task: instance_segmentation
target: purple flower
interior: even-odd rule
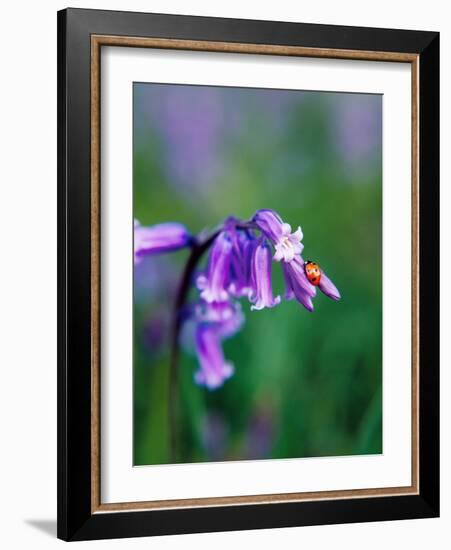
[[[382,97],[370,94],[360,94],[356,97],[351,97],[347,94],[340,95],[338,102],[335,106],[332,121],[332,130],[334,131],[333,142],[336,146],[340,159],[344,163],[343,167],[347,175],[347,180],[351,182],[356,181],[361,182],[367,181],[371,165],[375,163],[381,163],[382,127]]]
[[[210,460],[223,460],[226,455],[229,440],[230,430],[228,424],[225,419],[223,414],[213,411],[205,415],[201,424],[201,439],[207,455]]]
[[[217,302],[209,303],[201,300],[194,308],[194,318],[196,322],[195,335],[195,348],[199,364],[199,368],[194,377],[196,383],[206,387],[211,390],[218,388],[234,373],[233,364],[225,360],[221,346],[222,340],[232,337],[240,330],[244,322],[244,318],[239,302]]]
[[[204,386],[211,390],[215,389],[223,385],[226,380],[231,377],[234,371],[233,364],[226,361],[224,357],[219,334],[214,325],[210,325],[206,323],[202,323],[197,326],[195,337],[196,351],[199,362],[199,370],[195,373],[194,377],[197,384]]]
[[[206,248],[210,247],[207,269],[197,277],[196,284],[200,292],[197,302],[191,305],[186,303],[189,284],[192,280],[194,267],[188,265],[183,285],[185,295],[177,312],[187,347],[194,342],[199,367],[194,376],[195,382],[212,390],[220,387],[234,372],[234,366],[224,358],[222,341],[236,334],[243,327],[244,319],[240,303],[235,299],[245,296],[251,303],[251,310],[259,310],[273,307],[280,303],[282,297],[273,295],[271,275],[273,259],[281,263],[286,285],[285,300],[297,299],[308,311],[313,311],[313,299],[316,295],[316,284],[324,294],[335,300],[340,300],[340,293],[330,279],[318,267],[314,279],[311,266],[307,266],[300,255],[303,249],[301,228],[291,234],[291,228],[274,210],[257,210],[252,220],[239,220],[233,217],[226,218],[220,231],[206,237],[201,234],[194,240],[182,225],[171,223],[145,228],[135,221],[135,257],[138,261],[143,254],[176,249],[191,243],[194,248],[191,258],[198,259]],[[272,247],[276,251],[272,258]]]
[[[191,198],[197,195],[193,194],[193,187],[208,189],[217,182],[217,176],[222,174],[223,166],[222,144],[225,121],[220,89],[182,85],[174,87],[170,86],[160,85],[149,99],[153,110],[152,115],[161,132],[163,139],[163,157],[170,182],[182,183],[175,188],[179,192],[183,189],[183,185],[188,186]]]
[[[251,419],[247,434],[245,446],[245,456],[250,459],[265,458],[270,455],[271,447],[274,434],[274,412],[268,399],[265,403],[258,406]]]
[[[316,288],[308,279],[305,273],[304,262],[300,256],[295,258],[292,262],[283,264],[283,269],[286,285],[286,290],[285,299],[290,300],[294,298],[304,306],[308,311],[313,311],[313,304],[312,299],[316,294]],[[339,291],[328,277],[321,270],[321,278],[318,286],[322,292],[332,299],[337,300],[341,298]]]
[[[291,262],[282,264],[286,287],[285,299],[288,300],[296,299],[300,303],[309,311],[314,311],[312,299],[316,294],[316,287],[309,282],[305,273],[304,267],[304,263],[301,257],[297,257]]]
[[[238,231],[234,230],[232,233],[232,240],[233,248],[230,269],[228,290],[231,295],[235,297],[239,297],[248,296],[251,289],[251,262],[254,249],[257,242],[255,238],[246,231]]]
[[[341,298],[340,292],[338,290],[331,280],[328,278],[324,272],[322,272],[320,281],[318,286],[323,293],[332,299],[336,301],[340,300]]]
[[[280,303],[281,296],[273,297],[271,281],[271,252],[269,247],[262,239],[255,248],[252,259],[252,283],[253,287],[249,297],[250,301],[255,304],[251,306],[251,310],[260,310],[266,307],[271,308]]]
[[[275,211],[267,209],[263,209],[257,211],[253,218],[253,221],[266,237],[271,241],[275,248],[274,260],[278,261],[291,262],[296,256],[302,253],[303,247],[301,241],[304,236],[300,227],[293,233],[291,233],[291,226],[283,221]]]
[[[158,253],[173,251],[186,247],[191,243],[192,238],[185,227],[181,224],[172,222],[159,224],[148,227],[141,226],[138,220],[134,220],[134,264],[139,263],[144,255]]]
[[[237,333],[241,328],[244,323],[244,316],[239,302],[217,302],[209,303],[201,300],[195,307],[195,317],[198,323],[207,324],[211,325],[222,339],[229,338]]]
[[[200,296],[207,302],[220,302],[228,300],[227,288],[229,283],[230,269],[232,254],[232,243],[230,238],[227,233],[223,232],[216,238],[210,252],[209,261],[206,275],[202,274],[197,279],[197,287],[201,291]]]
[[[283,232],[277,243],[275,243],[275,251],[274,259],[277,261],[291,262],[295,257],[297,255],[301,254],[303,249],[301,242],[303,235],[302,231],[300,227],[293,233],[291,233],[291,225],[283,223]]]
[[[278,241],[278,240],[282,234],[282,230],[283,222],[281,218],[275,211],[268,209],[260,209],[253,216],[252,220],[258,227],[268,239],[274,243]]]

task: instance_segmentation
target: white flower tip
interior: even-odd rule
[[[235,369],[233,363],[229,362],[225,362],[227,363],[224,363],[222,371],[223,376],[227,379],[231,377],[234,373]]]
[[[200,294],[200,297],[208,303],[213,303],[215,300],[216,302],[214,294],[211,292],[209,288],[205,288]]]
[[[222,290],[219,294],[219,300],[217,301],[227,301],[229,296],[227,292],[228,291]]]
[[[295,236],[298,241],[301,241],[303,238],[303,233],[301,228],[300,225],[293,235]]]
[[[287,223],[283,223],[282,226],[282,233],[283,235],[287,235],[291,234],[291,225]]]
[[[284,255],[280,248],[276,245],[276,251],[273,257],[274,260],[278,262],[280,262],[284,257]]]
[[[286,250],[285,250],[283,254],[283,258],[285,262],[290,262],[294,260],[296,251],[295,250],[294,248],[290,248]]]
[[[280,303],[281,301],[281,296],[276,296],[272,301],[272,303],[264,303],[263,301],[259,301],[255,304],[250,306],[251,311],[257,310],[258,311],[264,309],[265,307],[270,308],[274,307]]]
[[[328,293],[329,297],[336,301],[339,301],[341,299],[341,295],[339,291],[336,288],[335,291]]]
[[[228,290],[233,295],[237,293],[237,287],[234,281],[229,285]]]

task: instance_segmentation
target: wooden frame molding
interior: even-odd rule
[[[100,513],[179,508],[188,508],[292,502],[406,495],[418,495],[420,486],[419,471],[419,279],[419,146],[419,88],[420,70],[419,55],[412,53],[352,50],[207,41],[135,37],[92,34],[91,39],[91,253],[91,513]],[[100,301],[100,205],[101,198],[100,151],[100,110],[101,46],[112,46],[255,54],[304,57],[365,60],[410,63],[412,75],[412,196],[412,298],[412,439],[412,483],[407,487],[373,488],[354,490],[328,491],[207,498],[102,504],[100,496]]]

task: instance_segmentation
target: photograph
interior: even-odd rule
[[[374,94],[133,82],[133,212],[129,219],[135,249],[129,253],[133,269],[133,466],[188,463],[376,455],[383,454],[382,377],[382,140],[383,94]]]
[[[399,11],[400,20],[387,27],[382,19],[343,19],[341,6],[335,21],[312,17],[233,17],[201,11],[196,14],[108,10],[69,8],[57,11],[58,310],[57,443],[57,538],[70,541],[277,529],[308,526],[305,537],[314,527],[353,524],[436,518],[440,516],[440,314],[439,269],[440,35],[430,17],[419,19]]]

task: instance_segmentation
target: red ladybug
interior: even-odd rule
[[[304,270],[307,277],[309,281],[312,285],[316,286],[320,283],[321,277],[321,270],[318,264],[309,260],[304,263]]]

